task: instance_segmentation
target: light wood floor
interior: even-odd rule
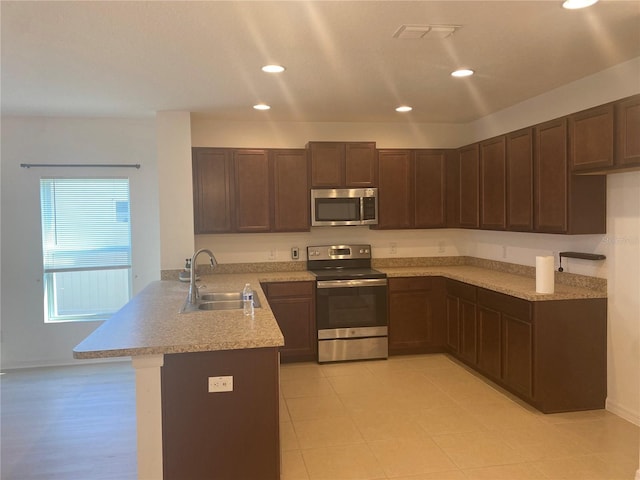
[[[551,415],[544,415],[504,394],[443,355],[418,355],[381,361],[318,365],[314,363],[283,365],[281,369],[281,443],[283,480],[391,479],[396,480],[527,480],[558,479],[631,480],[638,465],[639,428],[605,410]],[[5,480],[127,480],[136,478],[135,375],[129,362],[66,367],[17,370],[0,375],[1,417],[0,479]]]
[[[137,469],[136,448],[135,393],[134,373],[130,363],[112,363],[53,368],[21,369],[0,374],[1,420],[0,479],[5,480],[120,480],[135,479]]]

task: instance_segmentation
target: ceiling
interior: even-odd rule
[[[196,112],[231,121],[408,122],[465,123],[640,55],[640,0],[602,1],[587,9],[570,11],[561,8],[561,0],[515,1],[156,1],[2,1],[0,5],[1,27],[1,103],[3,115],[110,116],[152,116],[156,110],[178,110]],[[398,39],[392,35],[403,25],[457,25],[461,27],[449,38]],[[476,75],[466,78],[452,78],[449,73],[459,66],[475,69]],[[283,74],[265,74],[259,67],[278,62],[287,68]],[[399,104],[412,105],[413,111],[402,114],[394,111]],[[262,102],[273,106],[269,111],[256,111],[251,106]]]

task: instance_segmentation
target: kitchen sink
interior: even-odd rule
[[[181,311],[183,313],[199,310],[232,310],[243,309],[242,292],[201,292],[199,301],[194,305],[185,304]],[[256,292],[253,290],[253,298],[254,308],[262,308]]]

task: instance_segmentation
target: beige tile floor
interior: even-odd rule
[[[281,424],[282,480],[394,479],[398,480],[519,479],[632,480],[638,467],[638,448],[640,428],[605,410],[545,415],[493,386],[446,356],[437,354],[390,358],[389,360],[318,365],[313,363],[282,365],[281,370]]]

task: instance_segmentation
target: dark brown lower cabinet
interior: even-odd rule
[[[458,281],[447,279],[446,286],[447,344],[451,351],[458,354],[462,358],[473,364],[476,364],[477,348],[476,342],[477,330],[476,307],[476,287]]]
[[[163,448],[163,480],[206,479],[247,480],[280,480],[279,425],[279,369],[277,348],[254,349],[191,353],[165,355],[161,372]],[[208,393],[208,378],[212,376],[233,376],[233,392]]]
[[[445,334],[445,328],[444,279],[440,277],[395,277],[389,279],[389,354],[407,354],[440,352],[444,350]]]
[[[451,354],[506,389],[517,395],[544,413],[550,413],[604,408],[606,397],[606,334],[607,300],[603,298],[545,301],[532,302],[459,282],[447,280],[447,301],[448,347]],[[469,289],[477,292],[475,310],[470,305],[472,296]],[[473,320],[472,311],[477,313],[477,324]]]
[[[531,397],[532,391],[532,341],[531,302],[478,287],[479,343],[479,353],[478,368],[493,380],[504,382],[508,387],[520,394]]]
[[[315,282],[274,282],[262,284],[270,306],[285,339],[285,346],[280,348],[280,356],[283,363],[299,361],[312,361],[317,359],[317,332],[315,320]]]

